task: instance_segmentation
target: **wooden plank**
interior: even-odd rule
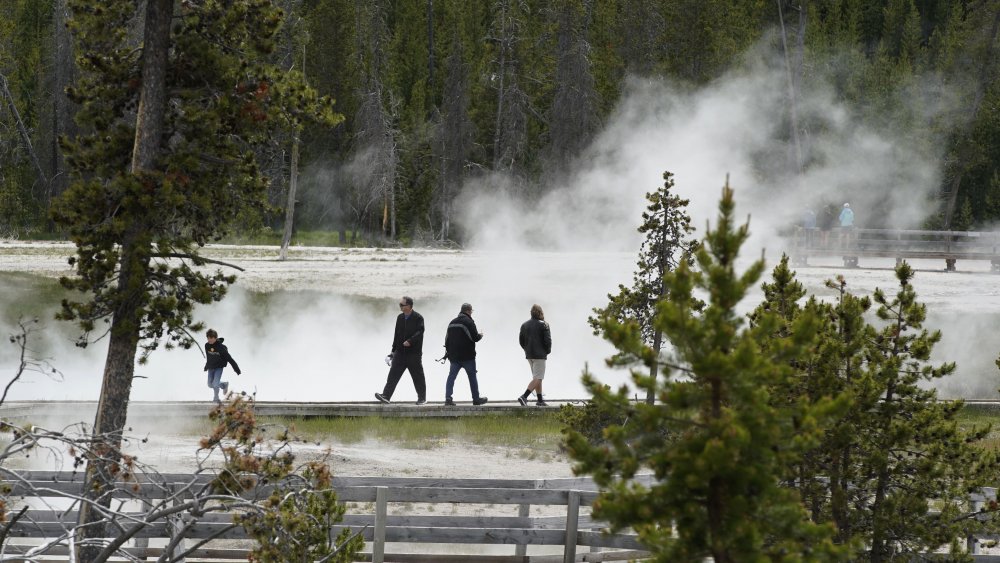
[[[520,504],[518,507],[518,518],[528,519],[530,516],[530,504]],[[515,555],[520,556],[525,556],[527,553],[527,544],[518,544],[515,548]]]
[[[571,490],[567,495],[568,498],[565,537],[564,544],[564,563],[574,563],[576,557],[577,531],[580,501],[580,492]]]
[[[388,496],[386,487],[378,487],[376,490],[376,504],[375,525],[373,541],[373,563],[383,563],[386,538],[386,530],[387,500]]]

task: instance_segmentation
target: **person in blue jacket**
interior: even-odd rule
[[[848,228],[853,227],[854,219],[854,213],[849,204],[845,202],[839,216],[839,220],[841,228]]]
[[[477,406],[487,403],[488,398],[480,395],[478,387],[476,361],[476,343],[483,338],[483,333],[479,331],[472,317],[473,311],[471,304],[465,303],[461,306],[459,315],[449,323],[445,342],[446,356],[450,363],[450,367],[446,385],[446,406],[454,406],[453,396],[454,384],[460,370],[465,368],[469,381],[473,404]]]
[[[228,365],[232,366],[237,375],[241,374],[240,368],[229,352],[227,347],[223,343],[225,338],[219,338],[217,332],[213,329],[209,329],[206,334],[207,340],[205,347],[206,362],[204,370],[207,374],[207,386],[213,389],[213,399],[214,403],[221,403],[218,390],[222,389],[223,395],[228,394],[229,383],[221,380],[224,368]]]

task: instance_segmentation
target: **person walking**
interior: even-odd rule
[[[841,228],[845,228],[845,229],[853,227],[854,219],[854,213],[851,208],[849,203],[844,203],[841,211],[838,218]]]
[[[412,379],[418,398],[416,405],[426,404],[426,385],[424,371],[422,365],[422,344],[424,332],[424,320],[422,316],[413,310],[413,298],[405,296],[400,299],[399,305],[401,312],[397,317],[390,356],[390,368],[384,388],[381,393],[375,393],[375,398],[382,403],[389,403],[403,372],[408,370]]]
[[[221,381],[224,368],[228,365],[232,366],[237,375],[241,375],[241,370],[236,362],[231,356],[227,347],[223,343],[225,338],[219,338],[217,332],[213,329],[209,329],[206,333],[207,341],[204,346],[206,359],[204,370],[207,374],[207,381],[208,387],[213,389],[213,401],[217,404],[221,403],[218,390],[222,389],[223,395],[228,394],[229,383]]]
[[[450,322],[446,334],[445,344],[446,356],[450,363],[450,368],[446,383],[445,406],[454,406],[453,396],[454,384],[460,369],[465,369],[469,381],[473,404],[477,406],[487,403],[488,398],[480,396],[478,387],[476,361],[476,343],[483,338],[483,333],[478,330],[472,317],[473,309],[470,303],[463,303],[458,316]]]
[[[534,304],[530,310],[530,319],[521,325],[519,337],[519,341],[530,367],[532,379],[524,393],[517,400],[523,406],[527,406],[527,401],[532,391],[535,391],[537,399],[535,405],[540,406],[548,406],[543,398],[542,387],[545,372],[547,356],[551,353],[552,342],[549,324],[544,319],[544,313],[540,305]]]

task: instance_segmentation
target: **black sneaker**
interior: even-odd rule
[[[377,400],[382,403],[386,404],[390,403],[390,399],[386,397],[382,394],[380,393],[375,393],[374,395]]]
[[[456,406],[456,403],[451,399],[446,399],[445,403],[444,401],[444,406]]]
[[[473,405],[475,406],[479,406],[487,403],[489,398],[485,397],[481,397],[478,399],[473,400]]]
[[[418,399],[415,404],[418,405],[423,405],[427,403],[426,399]]]
[[[535,404],[537,405],[535,406],[548,406],[548,404],[542,399],[538,399]]]
[[[517,402],[522,406],[527,406],[527,399],[524,397],[518,397]]]

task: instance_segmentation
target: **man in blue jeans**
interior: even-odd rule
[[[478,383],[476,376],[476,343],[483,338],[483,333],[478,330],[472,318],[473,309],[470,303],[463,303],[458,316],[450,322],[446,334],[445,346],[446,350],[446,356],[451,363],[446,385],[446,406],[454,406],[453,395],[454,384],[460,369],[465,369],[468,376],[474,405],[478,406],[486,403],[488,399],[479,395]]]

